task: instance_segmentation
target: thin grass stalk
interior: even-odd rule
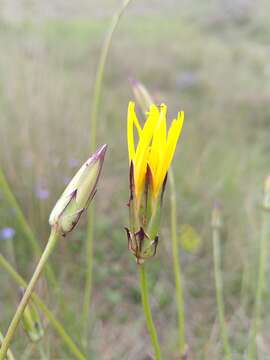
[[[270,237],[270,218],[269,209],[264,209],[263,214],[261,230],[259,246],[259,253],[257,285],[255,299],[254,318],[249,341],[248,350],[248,360],[252,360],[256,358],[256,339],[258,332],[260,328],[262,311],[262,298],[265,285],[266,260],[268,257],[268,245]]]
[[[14,195],[1,168],[0,170],[0,187],[6,199],[9,204],[15,211],[16,216],[21,229],[25,235],[32,249],[34,254],[39,258],[41,254],[41,248],[22,211]],[[52,269],[48,263],[46,266],[46,272],[48,280],[53,284],[56,284],[56,280]]]
[[[15,360],[15,358],[11,350],[9,349],[7,353],[6,360]],[[1,345],[4,338],[2,333],[0,331],[0,345]]]
[[[30,281],[26,288],[25,292],[21,300],[19,305],[16,310],[15,314],[10,324],[7,332],[2,344],[0,351],[0,360],[4,360],[18,325],[23,315],[26,306],[30,298],[36,284],[40,275],[46,264],[55,246],[59,236],[57,228],[53,227],[47,244]]]
[[[129,4],[132,0],[124,0],[123,4],[113,17],[107,34],[101,51],[97,69],[93,94],[93,102],[91,114],[91,125],[90,148],[92,152],[95,150],[97,143],[97,122],[100,105],[102,85],[105,67],[110,47],[111,47],[112,39],[114,33],[122,15]],[[93,248],[94,229],[95,217],[95,211],[94,204],[88,212],[88,219],[86,245],[86,271],[84,295],[82,316],[83,332],[83,343],[87,344],[89,314],[92,294]]]
[[[186,351],[185,324],[185,314],[184,293],[182,285],[181,265],[178,251],[177,226],[177,214],[176,197],[175,184],[173,171],[171,168],[169,171],[170,197],[171,217],[171,231],[172,249],[173,265],[175,280],[175,289],[178,319],[178,339],[180,355],[183,359],[186,355]]]
[[[86,358],[81,352],[77,346],[66,332],[62,324],[57,320],[53,314],[47,307],[43,301],[33,291],[31,298],[35,304],[36,304],[46,317],[49,321],[54,329],[58,334],[72,354],[74,355],[77,360],[86,360]],[[13,279],[20,287],[26,288],[27,284],[25,280],[15,271],[8,261],[4,258],[2,254],[0,254],[0,265]]]
[[[154,351],[155,356],[155,360],[161,360],[161,352],[159,343],[157,333],[152,317],[152,315],[149,301],[148,290],[146,275],[145,270],[145,264],[140,264],[142,265],[138,265],[139,269],[140,283],[141,297],[146,321],[147,327],[151,340]]]
[[[213,250],[214,270],[215,280],[216,296],[218,315],[220,331],[221,336],[223,345],[223,349],[225,356],[227,360],[232,360],[232,355],[228,337],[228,333],[225,318],[225,313],[223,297],[223,284],[222,277],[221,262],[220,239],[220,230],[219,226],[213,226],[212,234],[213,238]]]

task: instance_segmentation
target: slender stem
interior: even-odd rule
[[[232,360],[231,350],[228,338],[228,334],[226,324],[225,318],[225,314],[223,298],[223,291],[222,276],[221,265],[220,242],[220,231],[218,227],[213,227],[213,251],[214,267],[215,281],[216,293],[216,297],[218,312],[220,331],[224,349],[224,352],[227,360]]]
[[[155,355],[155,360],[160,360],[161,358],[161,352],[159,343],[157,333],[152,317],[150,305],[149,303],[148,292],[147,282],[145,270],[145,266],[146,265],[143,264],[139,265],[140,284],[141,294],[142,303],[145,315],[148,330],[151,340]]]
[[[175,280],[176,297],[178,318],[178,338],[180,353],[181,356],[184,357],[186,353],[185,328],[185,314],[184,293],[182,285],[181,266],[180,259],[178,253],[177,228],[177,216],[176,201],[175,184],[174,177],[172,169],[170,169],[169,174],[170,191],[171,219],[171,230],[172,248],[173,264]]]
[[[131,0],[124,0],[122,5],[114,15],[113,17],[104,42],[98,64],[94,88],[93,98],[93,102],[91,116],[91,148],[92,152],[95,150],[96,146],[97,121],[100,105],[102,84],[103,80],[104,72],[109,50],[112,42],[112,38],[120,19]]]
[[[94,152],[97,144],[97,122],[100,105],[102,85],[105,67],[110,47],[112,42],[112,38],[116,28],[123,13],[131,1],[132,0],[125,0],[113,17],[101,51],[96,74],[93,96],[93,102],[91,114],[91,136],[90,141],[91,151]],[[91,209],[88,213],[87,240],[86,238],[86,257],[87,261],[86,272],[82,318],[83,328],[83,342],[87,344],[89,314],[91,301],[92,287],[92,278],[93,256],[93,246],[95,214],[93,205]]]
[[[37,240],[26,219],[13,193],[4,174],[0,168],[0,187],[6,199],[9,204],[14,210],[18,221],[20,226],[29,242],[35,255],[39,257],[41,254],[41,249]],[[47,263],[46,270],[47,276],[49,281],[53,284],[57,283],[56,282],[53,272],[51,267]]]
[[[10,349],[7,351],[7,354],[6,359],[9,360],[15,360],[15,358],[13,354]],[[3,337],[2,333],[0,331],[0,345],[1,345],[4,338]]]
[[[86,348],[88,341],[87,342],[88,332],[88,327],[89,315],[92,293],[92,283],[93,261],[93,249],[94,227],[94,220],[95,222],[94,213],[94,209],[95,207],[93,203],[92,205],[88,210],[87,236],[86,249],[86,274],[85,283],[84,296],[83,309],[82,313],[83,315],[82,319],[83,329],[83,334],[82,341],[84,348]]]
[[[51,311],[47,307],[41,299],[33,292],[31,296],[32,299],[49,321],[54,329],[58,334],[69,349],[72,354],[79,360],[86,360],[86,358],[80,351],[77,346],[66,332],[64,328],[60,322],[56,319]],[[3,256],[4,255],[0,254],[0,266],[11,275],[11,276],[17,284],[25,288],[27,287],[27,283],[25,281],[13,268]]]
[[[260,327],[262,307],[262,297],[265,286],[265,278],[266,260],[268,256],[268,246],[270,231],[269,215],[269,211],[265,210],[263,214],[259,247],[258,276],[256,293],[255,298],[254,318],[248,349],[248,359],[251,360],[255,359],[256,345],[256,337]]]
[[[58,237],[57,228],[52,228],[52,230],[48,242],[42,255],[32,277],[27,287],[19,305],[11,322],[6,335],[3,341],[0,351],[0,360],[4,360],[7,351],[12,340],[18,325],[20,321],[26,306],[30,298],[35,286],[42,271],[46,263],[56,244]]]

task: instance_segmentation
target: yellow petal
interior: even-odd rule
[[[127,120],[128,118],[127,131],[128,147],[129,157],[129,161],[133,160],[135,155],[134,139],[133,128],[133,118],[132,113],[136,111],[134,110],[135,106],[135,103],[133,102],[129,102],[128,109]]]
[[[140,136],[138,145],[136,151],[135,158],[134,163],[135,161],[135,191],[139,193],[141,192],[144,181],[144,179],[146,172],[146,168],[149,156],[149,151],[154,131],[157,121],[159,113],[157,106],[152,105],[148,114],[148,117],[146,121]]]
[[[142,130],[138,119],[135,112],[135,103],[130,101],[129,103],[128,110],[128,120],[127,133],[128,143],[129,159],[130,161],[134,159],[135,155],[135,151],[134,138],[133,126],[135,125],[138,133],[139,138],[140,137]]]
[[[150,154],[149,159],[149,163],[151,167],[153,174],[155,174],[158,164],[161,158],[165,148],[166,144],[166,115],[167,109],[166,105],[162,104],[160,112],[158,121],[156,127],[154,131]]]
[[[157,178],[155,189],[156,196],[159,192],[168,170],[174,155],[175,149],[182,129],[184,118],[184,112],[180,112],[179,114],[178,112],[178,118],[173,120],[172,124],[169,130],[168,136],[165,153],[164,152],[163,158],[159,165],[156,176]]]

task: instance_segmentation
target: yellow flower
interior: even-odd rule
[[[166,117],[167,107],[163,104],[159,107],[153,104],[151,105],[145,122],[142,127],[136,115],[134,102],[130,102],[128,109],[128,123],[127,130],[128,146],[130,166],[130,197],[128,205],[129,207],[130,229],[126,228],[129,249],[136,258],[138,264],[140,264],[146,259],[155,255],[158,243],[158,235],[161,217],[162,200],[165,187],[167,173],[172,160],[181,131],[184,119],[184,112],[179,112],[177,118],[172,121],[168,133]],[[138,132],[135,138],[134,130],[134,126]]]
[[[129,160],[133,163],[134,169],[134,176],[135,196],[140,199],[143,189],[148,165],[150,169],[152,180],[152,195],[155,199],[159,194],[163,183],[174,155],[175,150],[181,131],[184,119],[184,111],[179,112],[177,118],[172,121],[169,131],[167,132],[167,123],[166,118],[167,108],[165,104],[161,104],[160,109],[155,105],[151,105],[144,126],[141,126],[135,112],[135,103],[130,101],[128,109],[128,121],[127,132],[128,142]],[[134,125],[137,131],[138,139],[137,145],[135,148],[134,133]]]

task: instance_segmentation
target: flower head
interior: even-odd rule
[[[50,214],[49,222],[51,226],[57,226],[59,231],[64,235],[71,231],[77,224],[82,214],[87,208],[90,202],[93,198],[95,194],[98,181],[101,171],[107,147],[107,145],[104,145],[94,153],[82,166],[76,174],[71,180]]]
[[[150,184],[153,197],[156,198],[159,194],[170,165],[174,155],[175,150],[181,131],[184,119],[184,112],[179,112],[176,119],[173,121],[167,134],[167,122],[166,118],[167,108],[165,104],[162,104],[159,109],[156,105],[151,105],[144,126],[141,126],[135,112],[135,103],[130,101],[128,109],[128,142],[129,160],[133,163],[134,171],[134,189],[137,198],[140,198],[148,171],[151,177]],[[137,131],[138,137],[137,145],[135,148],[134,133],[134,125]]]
[[[152,103],[143,126],[140,123],[135,112],[135,103],[130,101],[128,109],[127,132],[130,167],[130,203],[129,201],[131,230],[128,234],[130,240],[129,244],[139,244],[147,238],[151,241],[156,241],[160,219],[160,213],[163,193],[165,188],[167,172],[172,161],[178,140],[180,136],[184,118],[184,112],[179,112],[177,116],[172,122],[167,132],[167,121],[166,117],[167,109],[165,103],[158,107]],[[143,254],[142,250],[136,251],[137,260]],[[134,127],[137,132],[137,144],[135,144]],[[137,247],[142,248],[142,244]]]

